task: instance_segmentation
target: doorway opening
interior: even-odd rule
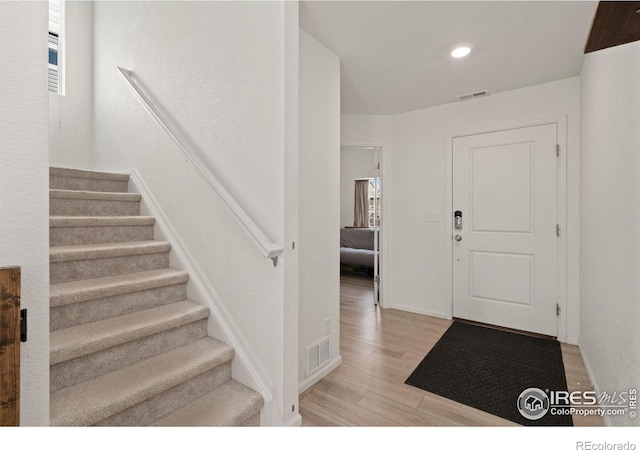
[[[371,283],[373,290],[373,303],[378,306],[382,306],[382,240],[383,210],[381,157],[383,147],[375,146],[341,146],[341,161],[340,250],[340,262],[341,276],[360,277],[363,281]]]

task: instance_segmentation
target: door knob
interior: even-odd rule
[[[460,235],[456,235],[455,238],[456,241],[460,241],[462,240],[462,236]]]

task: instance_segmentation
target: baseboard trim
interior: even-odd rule
[[[565,340],[563,342],[561,339],[557,339],[561,342],[562,342],[573,345],[579,346],[579,338],[567,336]]]
[[[393,304],[386,306],[386,308],[399,310],[401,311],[429,316],[445,319],[450,319],[447,314],[439,312],[418,308],[411,307],[402,305]]]
[[[579,339],[578,340],[577,345],[586,371],[590,381],[593,385],[593,389],[599,396],[600,392],[594,373],[591,368],[590,364],[583,347]],[[605,425],[606,426],[611,428],[612,424],[609,416],[604,415],[602,418]]]
[[[223,340],[234,348],[235,356],[233,364],[234,374],[238,370],[240,376],[236,377],[238,381],[258,391],[263,397],[266,405],[272,404],[274,387],[272,380],[265,367],[250,349],[248,342],[221,299],[213,287],[203,274],[202,270],[180,238],[172,224],[140,174],[135,168],[124,171],[129,174],[133,190],[141,194],[143,204],[156,219],[156,224],[172,246],[172,252],[181,268],[189,273],[189,280],[203,303],[211,310],[210,320],[213,320],[224,336],[212,336]],[[263,410],[263,414],[270,418],[269,412]]]
[[[299,394],[301,394],[327,375],[336,368],[342,363],[342,359],[340,355],[339,355],[317,372],[311,376],[302,381],[299,385]]]
[[[295,416],[290,419],[284,426],[289,427],[298,427],[302,426],[302,416],[298,413],[296,413]]]

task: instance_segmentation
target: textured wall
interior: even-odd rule
[[[640,231],[640,114],[640,41],[586,55],[581,75],[581,221],[581,289],[580,342],[597,388],[609,392],[640,388]],[[610,417],[614,425],[638,425],[638,420],[624,417]]]
[[[91,169],[93,102],[93,1],[72,1],[65,3],[65,23],[66,43],[64,55],[65,63],[65,95],[49,94],[49,142],[50,164],[55,167]]]
[[[299,233],[299,197],[298,193],[299,179],[299,16],[299,2],[285,2],[285,159],[284,175],[286,188],[284,193],[285,215],[285,249],[292,249],[294,242],[298,243]],[[284,276],[285,286],[285,303],[283,319],[284,329],[284,367],[283,394],[285,405],[283,422],[288,425],[301,425],[302,419],[298,412],[298,348],[299,332],[298,328],[299,306],[299,251],[287,251]]]
[[[284,263],[276,267],[261,255],[220,199],[185,159],[177,147],[157,126],[117,76],[116,65],[130,69],[194,145],[205,163],[272,240],[284,244],[285,48],[284,6],[281,2],[97,2],[94,7],[94,38],[95,56],[94,79],[94,166],[101,170],[137,169],[207,278],[240,328],[254,354],[259,358],[273,380],[276,400],[272,417],[275,425],[291,418],[291,395],[283,391],[284,369],[291,366],[283,361],[283,334],[293,323],[284,323]]]
[[[21,344],[21,394],[20,415],[21,425],[34,426],[46,426],[49,422],[49,275],[48,212],[47,85],[47,49],[46,42],[48,6],[46,2],[0,2],[0,53],[5,63],[0,73],[0,183],[0,267],[18,265],[22,267],[22,308],[27,308],[29,323],[28,342]]]
[[[373,115],[341,114],[341,145],[350,146],[384,146],[388,151],[392,140],[392,116],[388,115]]]
[[[305,349],[326,336],[324,319],[330,319],[332,324],[331,358],[335,360],[339,355],[339,211],[340,131],[340,59],[301,28],[300,33],[300,99],[299,210],[299,359],[300,363],[299,377],[303,385],[305,378]]]
[[[575,77],[563,80],[502,93],[471,101],[449,104],[391,116],[392,131],[385,131],[386,123],[385,116],[342,115],[342,143],[370,142],[388,136],[392,141],[392,149],[383,150],[383,186],[384,238],[387,248],[383,257],[383,269],[389,265],[382,277],[387,292],[385,306],[444,317],[449,311],[449,301],[446,294],[446,253],[448,249],[446,207],[446,165],[447,135],[500,127],[563,116],[567,118],[568,148],[567,176],[568,180],[568,307],[567,340],[576,343],[578,338],[579,296],[578,268],[579,222],[579,78]],[[438,211],[442,221],[427,223],[423,220],[425,211]]]

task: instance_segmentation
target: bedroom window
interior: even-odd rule
[[[368,214],[368,227],[375,227],[378,222],[379,225],[380,215],[380,210],[379,206],[376,211],[376,205],[379,205],[380,199],[380,184],[379,180],[373,179],[369,179],[369,184],[368,203],[369,207]]]
[[[355,180],[354,189],[354,227],[374,227],[379,224],[380,216],[380,182],[374,178],[361,178]]]

